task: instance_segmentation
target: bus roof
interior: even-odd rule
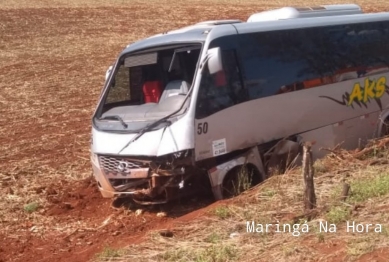
[[[127,53],[141,50],[158,46],[165,45],[185,43],[198,42],[204,42],[209,32],[215,27],[224,24],[236,23],[240,23],[240,20],[217,20],[213,21],[207,21],[201,22],[197,24],[182,28],[155,35],[145,39],[136,42],[128,46],[124,49],[122,53]]]
[[[329,16],[337,16],[355,14],[359,14],[363,13],[361,7],[355,4],[338,4],[334,5],[323,5],[319,6],[297,7],[286,7],[265,11],[260,12],[254,14],[249,17],[248,22],[252,22],[267,21],[287,19],[300,18],[316,17]]]
[[[178,33],[174,33],[160,34],[141,40],[127,46],[122,52],[122,54],[138,51],[153,47],[171,44],[175,44],[189,42],[202,42],[206,39],[206,34],[204,34],[205,29],[194,29],[189,31]]]
[[[129,45],[122,51],[122,54],[133,52],[165,45],[170,45],[187,43],[204,42],[209,35],[210,41],[215,38],[225,35],[234,34],[240,34],[271,31],[325,26],[346,24],[361,23],[384,21],[389,21],[389,12],[378,13],[358,14],[335,16],[326,16],[307,18],[301,18],[283,19],[270,21],[248,22],[242,22],[238,20],[225,20],[207,21],[179,29],[152,36]],[[233,27],[231,25],[235,26],[234,30],[229,30]],[[212,31],[211,35],[207,34]]]
[[[235,26],[238,32],[239,33],[262,32],[269,31],[282,30],[303,28],[316,27],[321,27],[326,26],[347,24],[362,23],[385,21],[389,21],[389,12],[382,12],[380,13],[356,14],[351,15],[335,16],[316,17],[310,18],[302,18],[268,21],[252,22],[237,24]]]

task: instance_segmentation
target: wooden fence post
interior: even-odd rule
[[[304,143],[303,148],[303,163],[302,167],[305,187],[304,198],[304,204],[305,210],[310,210],[315,208],[316,206],[316,198],[314,186],[314,172],[312,156],[311,147],[311,143]]]
[[[349,194],[350,189],[350,185],[344,180],[343,179],[342,185],[343,185],[342,189],[342,193],[340,199],[340,200],[344,202],[344,200],[345,202]]]

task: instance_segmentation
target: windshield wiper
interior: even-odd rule
[[[110,115],[106,116],[102,118],[98,119],[101,120],[117,120],[122,124],[124,128],[127,128],[128,126],[124,121],[119,115]]]
[[[131,140],[120,150],[118,154],[119,154],[132,143],[142,136],[145,133],[151,129],[155,127],[164,122],[168,122],[168,126],[169,124],[170,126],[171,122],[167,120],[170,115],[169,116],[162,118],[148,125],[139,131],[139,133]]]

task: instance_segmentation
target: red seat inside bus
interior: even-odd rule
[[[217,87],[221,86],[225,86],[227,84],[226,75],[224,70],[217,72],[215,76],[215,86]]]
[[[160,81],[148,81],[144,83],[143,87],[143,91],[145,102],[146,103],[158,103],[161,96],[162,90],[162,82]]]

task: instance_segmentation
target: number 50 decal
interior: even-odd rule
[[[197,133],[198,135],[205,134],[208,132],[208,123],[206,122],[202,123],[199,123],[197,127]]]

